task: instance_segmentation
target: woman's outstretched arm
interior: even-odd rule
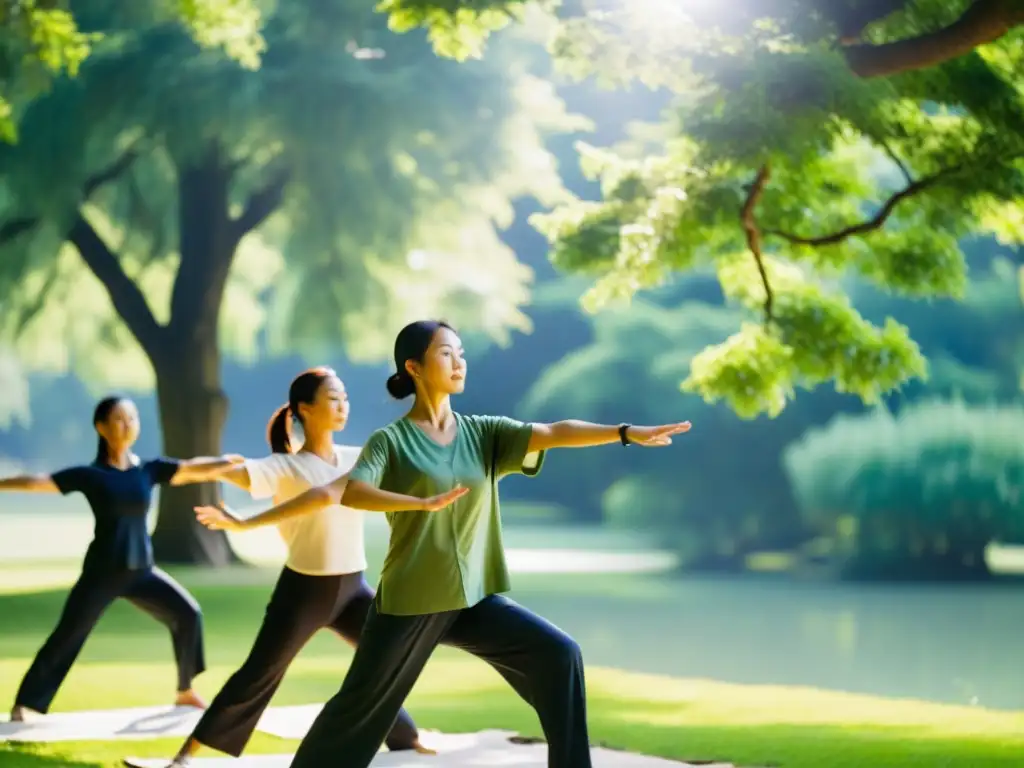
[[[228,483],[237,487],[247,492],[251,491],[251,479],[249,471],[245,463],[234,465],[228,470],[220,474],[216,479],[222,482]]]
[[[0,479],[0,491],[13,491],[43,493],[56,493],[61,492],[50,474],[33,474]]]
[[[208,482],[220,479],[226,474],[239,468],[239,465],[243,465],[244,457],[232,454],[219,457],[200,457],[179,461],[177,470],[171,479],[171,485],[181,485]]]
[[[379,512],[420,511],[435,511],[449,505],[467,492],[467,488],[458,488],[436,496],[423,498],[388,492],[357,481],[350,482],[348,473],[329,484],[312,488],[288,500],[252,517],[243,519],[226,509],[210,506],[196,507],[197,520],[210,529],[245,530],[276,524],[291,518],[312,513],[331,505],[340,503],[354,508]]]
[[[528,452],[540,451],[555,448],[582,448],[621,442],[620,431],[623,425],[605,425],[576,420],[566,420],[552,423],[533,423]],[[685,433],[691,428],[690,422],[686,422],[656,426],[628,426],[625,430],[627,443],[650,447],[664,446],[671,444],[673,435]]]
[[[342,488],[340,499],[330,503],[340,503],[351,508],[382,513],[410,511],[426,511],[433,512],[448,506],[469,491],[467,488],[458,487],[445,493],[425,498],[406,495],[382,490],[368,483],[356,480],[348,480]]]

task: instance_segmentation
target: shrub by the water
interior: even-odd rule
[[[896,416],[881,408],[859,417],[838,416],[822,429],[812,430],[785,451],[784,463],[805,520],[824,534],[834,536],[846,576],[861,578],[969,578],[989,576],[984,550],[993,542],[1019,542],[1024,536],[1024,408],[1018,406],[970,406],[956,402],[928,402],[906,407]]]

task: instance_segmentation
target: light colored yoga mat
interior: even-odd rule
[[[547,748],[545,744],[516,744],[509,740],[513,733],[489,730],[471,734],[447,734],[428,732],[422,734],[423,744],[439,751],[436,756],[426,756],[408,752],[380,752],[372,763],[373,768],[496,768],[547,768]],[[596,748],[592,750],[594,768],[686,768],[690,764],[616,751]],[[244,755],[239,758],[224,757],[194,758],[189,764],[189,768],[289,768],[293,755]],[[166,768],[168,759],[126,758],[125,765],[131,768]],[[732,768],[727,764],[705,764],[699,768]]]
[[[267,709],[258,724],[257,730],[264,733],[286,739],[294,739],[301,740],[307,733],[313,722],[324,706],[322,703],[279,707],[271,707]]]
[[[164,706],[111,710],[56,713],[46,715],[27,722],[9,722],[6,718],[0,724],[0,741],[52,742],[61,741],[130,739],[144,739],[168,736],[188,736],[202,714],[197,708]]]
[[[34,722],[8,722],[5,714],[0,722],[0,741],[50,742],[156,738],[189,735],[201,716],[201,711],[191,707],[176,707],[165,706],[123,709],[56,713],[35,717]],[[282,738],[303,739],[323,704],[267,708],[257,726],[257,730]]]
[[[202,712],[191,707],[147,707],[116,710],[56,713],[25,723],[0,722],[0,741],[52,742],[56,741],[133,740],[175,736],[184,737],[190,734]],[[409,752],[390,753],[383,751],[373,760],[373,768],[486,768],[490,766],[505,768],[547,768],[547,746],[542,743],[521,744],[511,741],[512,732],[490,730],[468,734],[447,734],[424,730],[420,737],[425,745],[438,751],[438,756],[424,756]],[[312,704],[267,709],[257,730],[289,739],[302,739],[323,705]],[[592,750],[594,768],[685,768],[690,764],[599,748]],[[289,768],[293,755],[244,755],[240,758],[216,757],[195,758],[190,763],[190,768]],[[124,758],[125,765],[134,768],[166,768],[171,756],[164,758]],[[705,764],[700,768],[731,768],[726,764]]]
[[[173,707],[165,706],[124,709],[56,713],[34,718],[33,722],[15,723],[6,721],[6,714],[0,722],[0,741],[16,741],[37,742],[139,739],[190,735],[202,712],[192,707]],[[302,739],[324,704],[267,708],[257,726],[259,731],[285,739]]]

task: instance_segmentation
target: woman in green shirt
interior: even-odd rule
[[[690,428],[689,422],[655,427],[609,426],[576,421],[532,425],[504,417],[459,415],[452,411],[449,396],[463,392],[467,370],[462,345],[456,332],[444,322],[420,321],[404,327],[394,343],[397,372],[386,384],[395,399],[416,395],[409,414],[372,434],[350,474],[327,487],[314,488],[275,508],[286,514],[343,499],[355,507],[359,496],[374,489],[426,498],[460,487],[468,491],[452,505],[436,511],[388,512],[391,535],[374,606],[370,609],[356,653],[340,691],[328,701],[298,749],[291,768],[367,768],[378,751],[404,702],[437,644],[459,647],[490,663],[537,712],[548,743],[550,768],[588,768],[591,764],[586,718],[583,662],[579,646],[564,632],[500,594],[510,589],[501,531],[497,485],[500,478],[511,473],[537,474],[547,448],[594,446],[615,443],[663,446]]]

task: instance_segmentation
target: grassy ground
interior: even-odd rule
[[[587,670],[592,740],[635,751],[679,759],[731,761],[741,765],[789,768],[925,768],[989,768],[1020,766],[1024,752],[1024,714],[841,694],[805,688],[736,685],[652,676],[595,667]],[[55,711],[149,705],[168,702],[174,680],[168,639],[161,628],[126,605],[117,604],[104,617],[55,702]],[[458,732],[500,727],[539,736],[534,715],[485,664],[444,648],[436,654],[408,703],[420,726]],[[205,607],[210,670],[199,679],[199,690],[211,696],[247,652],[260,618],[273,573],[253,569],[217,574],[177,572]],[[0,571],[2,632],[0,636],[0,701],[9,702],[30,658],[52,626],[65,594],[63,589],[43,586],[59,568],[23,565],[16,571]],[[27,768],[116,766],[125,754],[164,756],[178,748],[177,738],[151,741],[0,745],[1,768]],[[274,701],[281,705],[322,701],[337,689],[351,657],[347,647],[323,632],[301,653]],[[610,584],[601,577],[582,576],[557,581],[564,600],[577,601]],[[517,579],[517,597],[526,604],[543,595],[552,600],[550,579],[531,574]],[[250,744],[249,752],[286,753],[296,744],[258,734]],[[73,563],[62,567],[73,574]]]

